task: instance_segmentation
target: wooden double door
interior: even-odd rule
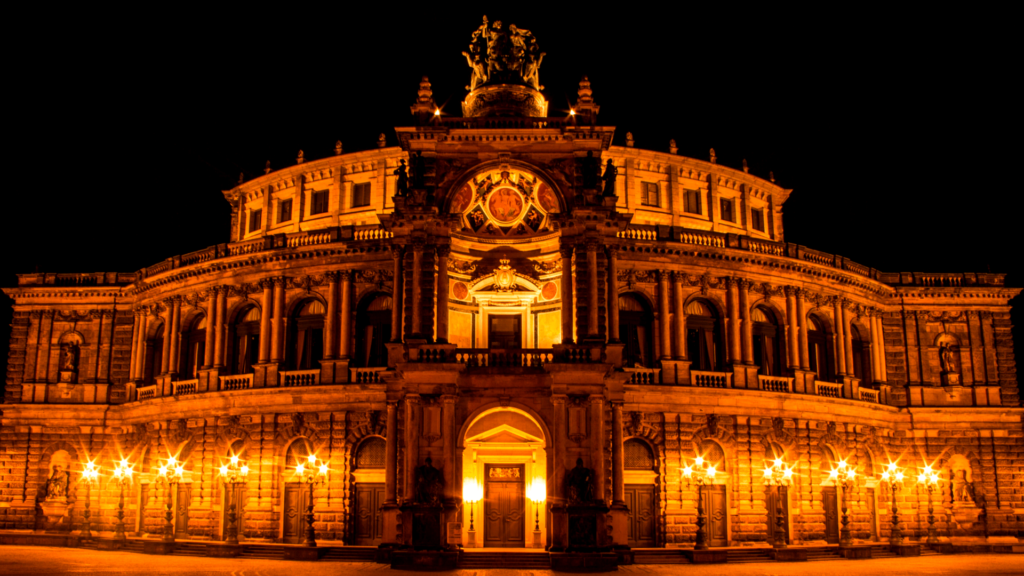
[[[297,544],[303,541],[306,530],[306,514],[308,506],[308,489],[303,483],[286,483],[285,487],[283,517],[283,538],[285,543]]]
[[[781,500],[782,507],[783,525],[786,530],[786,543],[792,543],[791,533],[789,526],[788,491],[788,487],[784,486],[780,486],[775,489],[769,489],[768,496],[766,503],[767,513],[767,527],[768,543],[775,543],[775,533],[777,529],[777,519],[778,505]]]
[[[840,539],[839,516],[839,510],[837,490],[835,486],[827,486],[822,488],[822,493],[823,507],[825,519],[825,541],[830,544],[838,544]]]
[[[484,521],[484,547],[525,547],[526,516],[524,476],[524,465],[493,465],[487,464],[485,468]]]
[[[654,547],[656,543],[656,514],[655,485],[625,485],[624,489],[625,501],[629,509],[628,538],[628,545],[632,547]]]
[[[706,522],[705,528],[708,545],[714,547],[726,546],[728,542],[728,521],[726,491],[726,485],[710,485],[703,488],[703,500]]]
[[[230,507],[233,503],[236,516],[236,524],[237,536],[240,541],[244,539],[245,513],[245,499],[246,491],[245,484],[241,484],[226,486],[221,484],[222,502],[222,539],[226,539],[228,532]]]
[[[353,544],[358,545],[380,545],[383,540],[383,521],[381,509],[384,502],[385,486],[381,483],[357,483],[355,487],[355,517],[353,521]]]

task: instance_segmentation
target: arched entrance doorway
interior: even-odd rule
[[[509,406],[494,406],[479,410],[463,427],[461,438],[463,480],[477,483],[482,489],[482,499],[477,502],[466,502],[463,509],[464,541],[466,547],[531,548],[543,548],[547,535],[546,489],[548,469],[546,443],[547,433],[542,422],[528,410]],[[538,492],[544,495],[544,500],[534,501],[526,496],[537,497]],[[471,513],[474,530],[469,530]]]

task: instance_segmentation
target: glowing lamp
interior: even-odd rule
[[[300,463],[296,465],[295,473],[299,475],[300,475],[304,474],[305,470],[305,465]]]
[[[763,475],[766,479],[771,477],[773,473],[773,469],[769,467],[766,467],[763,471]]]
[[[699,467],[703,466],[704,462],[704,461],[703,457],[699,456],[695,459],[695,465]]]
[[[239,459],[237,455],[232,455],[230,461],[231,461],[231,465],[237,465],[239,461]]]
[[[707,474],[709,478],[714,479],[716,475],[716,467],[714,466],[709,466],[707,469]]]

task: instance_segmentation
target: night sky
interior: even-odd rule
[[[483,14],[532,31],[547,54],[539,74],[553,115],[566,112],[583,74],[590,77],[602,124],[616,127],[616,146],[632,131],[638,148],[665,150],[674,138],[682,155],[705,159],[713,146],[721,164],[737,168],[747,159],[752,173],[765,178],[773,170],[779,184],[794,190],[784,209],[785,239],[886,271],[1009,272],[1009,285],[1024,286],[1020,210],[1011,203],[1019,193],[1019,90],[1011,88],[1021,74],[1009,14],[972,12],[951,14],[870,12],[858,5],[787,12],[728,8],[712,13],[684,5],[640,7],[626,2],[610,10],[485,10],[479,7],[407,8],[379,2],[379,12],[339,2],[330,11],[296,4],[293,11],[256,13],[253,6],[229,14],[169,5],[110,12],[91,6],[84,12],[41,13],[8,22],[4,130],[6,156],[0,285],[15,285],[15,273],[131,271],[229,239],[229,209],[220,192],[235,185],[240,171],[255,178],[269,159],[275,169],[292,165],[300,148],[308,161],[331,155],[337,139],[347,152],[373,148],[380,132],[396,145],[393,127],[408,124],[420,76],[428,75],[445,114],[459,115],[470,71],[461,55]],[[0,295],[0,370],[7,358],[11,301]],[[1024,328],[1024,301],[1018,297],[1015,324]],[[1017,328],[1017,350],[1024,349],[1024,334]]]

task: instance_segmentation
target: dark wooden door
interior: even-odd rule
[[[178,486],[176,503],[175,536],[185,538],[188,534],[189,512],[192,490],[191,484],[187,483],[179,483]]]
[[[769,543],[774,543],[775,536],[775,532],[777,528],[777,507],[780,500],[782,504],[782,513],[784,524],[786,531],[786,542],[791,544],[792,540],[789,525],[788,494],[788,487],[782,486],[776,490],[769,488],[767,503],[767,531]]]
[[[831,544],[839,542],[839,521],[837,492],[835,487],[823,487],[822,492],[823,506],[825,518],[825,538],[827,542]]]
[[[629,507],[628,544],[632,547],[651,547],[655,546],[656,521],[655,494],[653,485],[625,485],[625,501]]]
[[[486,465],[484,520],[484,547],[525,547],[525,493],[523,479],[523,465],[512,466]]]
[[[383,524],[381,506],[384,500],[384,484],[370,484],[356,484],[356,512],[354,522],[354,545],[379,545],[383,538]]]
[[[878,533],[876,501],[876,488],[867,488],[867,495],[866,499],[869,516],[869,532],[871,540],[878,541]]]
[[[704,486],[703,493],[704,506],[707,522],[706,527],[708,546],[726,546],[728,542],[728,521],[726,495],[726,485],[721,485]]]
[[[234,486],[222,486],[222,539],[226,537],[229,524],[229,515],[230,505],[234,504],[236,516],[236,522],[237,536],[240,541],[244,539],[245,513],[244,515],[245,503],[245,486],[243,484]]]
[[[306,529],[305,516],[307,509],[307,501],[308,492],[302,483],[285,483],[283,539],[285,543],[296,544],[302,541]]]
[[[515,315],[493,315],[489,317],[489,331],[488,335],[490,348],[522,348],[521,316]]]

